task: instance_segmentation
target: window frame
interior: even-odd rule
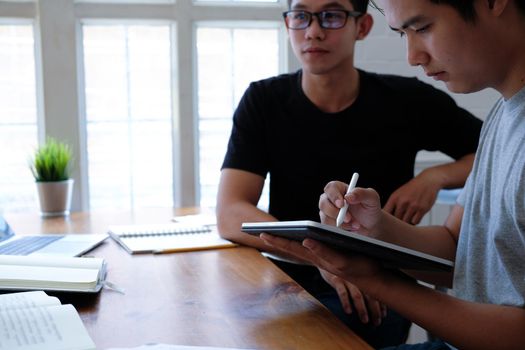
[[[72,173],[75,183],[72,211],[89,210],[89,194],[84,76],[82,41],[82,24],[122,22],[147,24],[148,22],[163,23],[169,22],[171,27],[172,50],[172,68],[173,153],[173,207],[194,207],[200,204],[199,164],[198,103],[196,35],[197,23],[239,23],[244,26],[251,22],[254,26],[259,23],[282,21],[281,14],[286,7],[286,1],[278,0],[274,3],[256,2],[235,3],[180,0],[151,4],[140,3],[136,0],[113,2],[62,0],[12,1],[0,0],[0,21],[31,20],[34,26],[39,144],[49,135],[70,142],[76,155]],[[288,45],[285,26],[281,24],[279,39],[280,54],[279,65],[282,72],[298,68],[298,63]]]
[[[265,20],[250,21],[242,20],[231,21],[219,20],[201,20],[193,22],[193,38],[197,38],[197,31],[199,27],[204,28],[209,27],[213,28],[236,29],[277,29],[279,37],[279,56],[278,67],[279,72],[283,72],[287,71],[289,64],[285,58],[288,51],[286,29],[283,23],[277,24],[275,20],[271,21]],[[194,106],[195,124],[196,131],[195,136],[195,148],[196,152],[194,156],[197,177],[200,174],[199,132],[198,93],[198,79],[197,44],[197,40],[193,40],[194,48],[194,76],[195,88],[194,92],[195,100]],[[199,179],[197,178],[197,190],[198,192],[196,196],[197,202],[194,206],[200,206],[201,200],[201,195],[200,190],[201,188]]]

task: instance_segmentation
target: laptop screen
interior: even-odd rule
[[[0,242],[2,242],[14,236],[14,232],[13,231],[3,217],[3,216],[0,215]]]

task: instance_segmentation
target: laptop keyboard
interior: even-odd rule
[[[9,255],[27,255],[37,250],[42,248],[55,241],[64,237],[60,236],[30,236],[26,237],[22,237],[6,244],[0,246],[0,254]]]

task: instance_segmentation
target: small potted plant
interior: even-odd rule
[[[37,148],[30,163],[30,168],[35,179],[38,191],[41,213],[42,216],[61,216],[68,215],[70,207],[73,189],[74,180],[70,176],[72,157],[72,151],[70,146],[53,138],[47,138],[45,144]]]

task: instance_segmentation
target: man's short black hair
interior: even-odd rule
[[[367,8],[368,6],[369,0],[349,0],[349,1],[353,6],[353,10],[358,12],[365,13],[367,12]],[[288,6],[290,9],[292,0],[288,0]]]
[[[462,17],[467,21],[475,22],[477,15],[475,9],[474,4],[476,0],[429,0],[433,3],[438,4],[445,4],[450,6],[457,10]],[[525,15],[525,1],[521,0],[514,0],[516,5],[522,14]],[[484,1],[488,1],[492,7],[493,0],[482,0]]]
[[[468,21],[474,22],[477,16],[474,5],[475,0],[428,0],[435,4],[441,4],[450,6],[454,8],[460,14],[462,18]],[[525,0],[514,0],[517,7],[523,16],[525,16]],[[384,10],[377,6],[373,0],[371,0],[371,5],[382,13],[384,14]],[[491,6],[494,0],[482,0],[484,1],[488,1]]]
[[[435,4],[447,5],[453,7],[460,14],[462,18],[468,21],[474,22],[476,18],[476,12],[474,6],[474,0],[428,0]],[[372,7],[373,7],[379,11],[384,15],[384,10],[377,5],[374,0],[371,0]],[[493,1],[491,0],[485,0],[488,1]]]
[[[467,21],[475,21],[476,17],[476,12],[474,6],[474,0],[430,0],[432,3],[449,5],[458,11],[461,16]]]

